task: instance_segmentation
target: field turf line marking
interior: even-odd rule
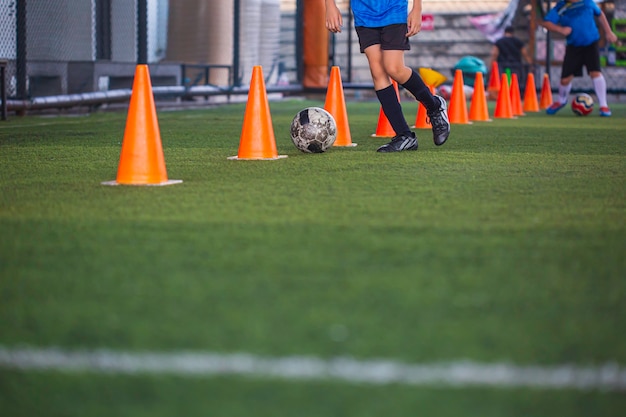
[[[347,357],[324,359],[309,356],[263,357],[245,353],[224,354],[208,352],[127,352],[102,349],[93,351],[50,348],[18,347],[12,348],[0,346],[0,368],[26,370],[45,370],[67,372],[84,372],[108,374],[168,374],[184,376],[204,376],[233,375],[290,380],[328,380],[377,385],[392,384],[464,387],[473,386],[485,386],[507,388],[520,388],[626,391],[626,368],[615,363],[610,363],[600,366],[561,365],[557,366],[518,366],[506,363],[483,363],[467,361],[415,364],[383,359],[379,360],[358,360]]]

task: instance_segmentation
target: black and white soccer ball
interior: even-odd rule
[[[329,112],[322,108],[318,107],[308,107],[298,112],[292,121],[290,129],[291,138],[295,146],[304,153],[320,153],[324,152],[334,144],[337,134],[337,129],[335,119]]]

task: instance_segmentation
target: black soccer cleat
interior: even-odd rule
[[[433,136],[433,140],[436,146],[440,146],[444,144],[448,138],[450,133],[450,123],[448,118],[446,100],[440,96],[434,94],[434,98],[439,104],[438,108],[432,112],[428,111],[427,114],[429,120],[432,126]]]
[[[412,131],[409,135],[403,134],[395,136],[390,142],[378,148],[377,152],[387,153],[392,152],[398,152],[408,150],[418,150],[418,143],[414,133]]]

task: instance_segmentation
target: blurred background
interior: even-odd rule
[[[110,97],[102,92],[131,88],[136,63],[149,63],[153,87],[170,87],[170,97],[192,96],[193,88],[204,86],[197,95],[201,100],[216,100],[206,94],[210,86],[219,93],[232,91],[249,83],[252,66],[261,64],[267,85],[287,92],[326,87],[328,68],[333,65],[340,65],[345,88],[355,95],[367,94],[371,79],[365,58],[359,51],[348,0],[339,0],[338,4],[344,15],[345,31],[336,35],[329,35],[324,27],[324,0],[0,0],[0,61],[5,72],[9,109],[24,110],[24,100],[44,97],[96,93],[91,99]],[[463,70],[488,72],[491,47],[507,25],[513,25],[517,36],[526,42],[534,60],[524,71],[534,71],[536,78],[550,72],[553,89],[557,86],[564,49],[564,40],[547,33],[536,25],[534,16],[548,10],[556,3],[548,0],[423,0],[423,31],[412,39],[412,48],[405,57],[408,66],[432,68],[447,76],[467,57],[476,58],[476,67]],[[617,45],[601,45],[609,93],[620,94],[626,91],[626,47],[621,44],[626,36],[626,2],[614,0],[598,1],[621,38]],[[593,89],[587,76],[576,80],[574,90]]]

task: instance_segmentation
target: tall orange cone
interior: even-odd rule
[[[522,106],[521,96],[518,77],[516,73],[512,73],[511,75],[510,94],[512,110],[514,116],[523,116],[525,115],[523,111]]]
[[[546,72],[543,77],[542,88],[540,98],[540,109],[547,109],[553,102],[551,87],[550,82],[549,76]]]
[[[274,160],[288,157],[285,155],[278,155],[270,110],[261,66],[254,66],[252,72],[251,80],[240,140],[238,155],[227,158],[234,160]]]
[[[455,73],[448,112],[449,122],[452,124],[469,124],[467,105],[463,79],[462,70],[456,69]]]
[[[539,110],[535,81],[533,73],[529,73],[527,77],[525,90],[524,97],[523,107],[523,111],[528,112],[538,112]]]
[[[492,64],[487,90],[491,95],[495,98],[499,92],[501,87],[500,75],[497,61],[493,61]]]
[[[470,104],[469,119],[473,121],[492,121],[489,117],[487,101],[485,93],[483,74],[482,72],[475,73],[474,90]]]
[[[391,125],[381,106],[379,113],[379,117],[376,132],[370,136],[374,137],[393,137],[397,134]],[[399,101],[401,100],[400,97],[398,85],[395,80],[391,80],[392,84],[394,88]]]
[[[340,147],[346,147],[357,146],[357,144],[352,142],[344,94],[340,72],[340,68],[334,65],[331,69],[324,108],[327,111],[333,116],[336,122],[337,130],[337,135],[333,146]]]
[[[418,101],[418,109],[417,111],[415,125],[411,127],[416,128],[431,129],[432,126],[427,117],[427,109],[422,103]],[[435,94],[434,86],[429,86],[431,94]]]
[[[513,113],[511,102],[508,82],[508,78],[506,74],[502,74],[501,79],[501,88],[499,92],[494,113],[494,118],[514,118]]]
[[[136,185],[159,186],[181,183],[183,180],[169,180],[167,174],[153,93],[148,66],[142,63],[136,67],[131,96],[116,179],[115,181],[102,182],[103,185]]]

